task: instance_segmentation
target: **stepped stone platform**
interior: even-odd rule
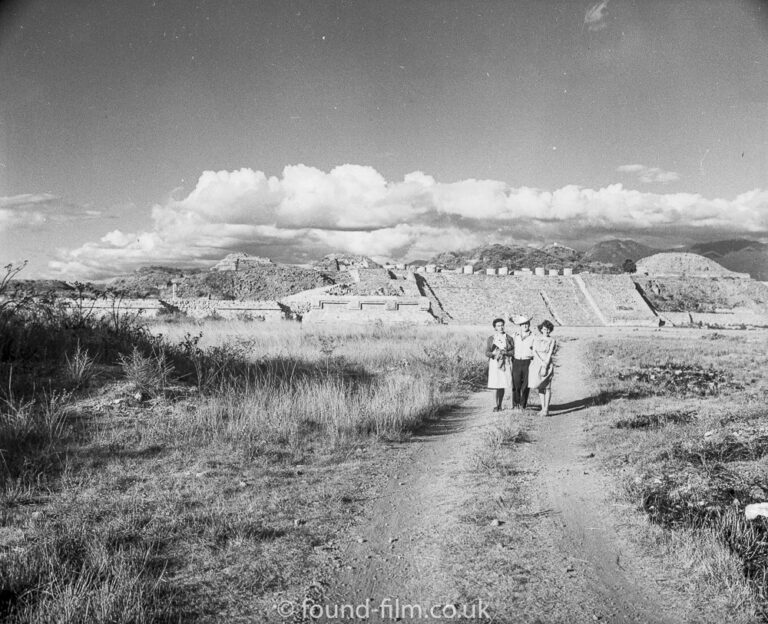
[[[425,297],[369,296],[348,297],[328,295],[324,297],[317,297],[312,303],[311,309],[303,316],[302,322],[312,324],[320,323],[349,324],[363,323],[368,324],[378,322],[388,324],[419,324],[428,325],[438,322],[430,311],[430,301]]]
[[[592,298],[604,320],[606,325],[653,325],[658,324],[658,318],[637,290],[633,281],[628,275],[590,274],[585,273],[574,276],[574,280],[583,282],[586,295]]]
[[[235,271],[267,265],[273,265],[272,261],[268,258],[255,256],[251,256],[246,253],[241,252],[228,255],[211,268],[212,271]]]
[[[443,313],[442,321],[453,324],[472,325],[490,324],[493,319],[498,317],[506,319],[511,314],[525,314],[533,316],[535,321],[553,317],[544,300],[532,283],[535,278],[511,278],[507,276],[493,276],[478,274],[429,273],[420,275],[428,286],[431,294],[437,301]]]
[[[507,318],[513,314],[522,314],[533,317],[532,323],[536,324],[548,319],[557,325],[575,326],[634,325],[655,325],[659,320],[637,291],[631,279],[625,275],[610,275],[538,276],[534,275],[518,276],[471,275],[436,273],[421,276],[425,295],[436,300],[445,322],[459,324],[486,324],[496,317]]]
[[[603,325],[602,320],[597,313],[593,302],[591,302],[578,281],[572,277],[554,277],[550,276],[544,279],[532,278],[538,281],[539,293],[547,305],[551,314],[551,320],[560,325],[573,326],[592,326],[598,324]]]

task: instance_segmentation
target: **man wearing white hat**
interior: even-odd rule
[[[513,336],[514,346],[514,358],[512,364],[513,402],[513,409],[526,409],[529,394],[528,381],[529,367],[533,358],[534,336],[530,329],[531,316],[515,315],[509,319],[520,328]]]

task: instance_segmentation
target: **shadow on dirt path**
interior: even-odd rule
[[[556,415],[561,416],[573,412],[582,410],[593,405],[595,400],[591,397],[562,403],[555,402],[550,405],[550,411],[554,417]]]

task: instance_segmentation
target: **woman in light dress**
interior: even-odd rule
[[[494,334],[487,339],[486,346],[486,355],[489,359],[488,380],[488,388],[496,389],[494,412],[501,411],[505,389],[512,387],[512,369],[511,357],[513,353],[514,345],[512,339],[504,331],[505,323],[503,319],[498,318],[493,320]]]
[[[534,389],[538,392],[541,404],[541,414],[548,417],[551,398],[551,384],[554,372],[554,366],[553,357],[557,347],[555,339],[550,336],[555,327],[550,321],[546,320],[537,326],[540,333],[534,341],[533,356],[529,371],[529,388]]]

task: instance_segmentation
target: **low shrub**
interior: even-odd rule
[[[126,378],[132,385],[133,390],[145,397],[149,398],[162,395],[171,384],[173,375],[175,370],[164,349],[160,346],[154,346],[149,355],[145,355],[135,346],[129,355],[120,355],[119,360]]]

